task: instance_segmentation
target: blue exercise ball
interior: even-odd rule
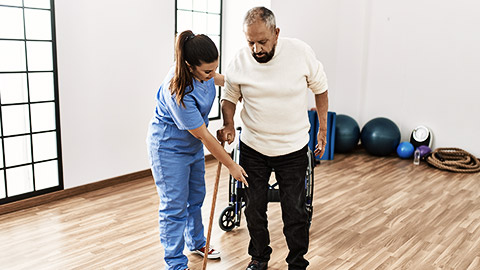
[[[386,156],[393,153],[396,149],[399,144],[401,138],[401,134],[399,129],[395,123],[389,119],[383,117],[379,117],[371,120],[365,124],[361,131],[361,142],[364,147],[368,153],[377,156]]]
[[[335,152],[342,153],[346,153],[352,151],[358,144],[360,136],[360,129],[358,123],[351,117],[346,115],[338,114],[335,121],[335,144],[334,148]]]
[[[414,149],[414,147],[412,143],[405,141],[399,144],[396,151],[397,151],[397,153],[400,158],[405,158],[403,159],[409,158],[413,155]]]

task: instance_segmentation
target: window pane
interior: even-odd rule
[[[203,13],[195,13],[194,11],[193,16],[193,32],[197,34],[205,34],[207,29],[206,27],[207,25],[207,15]]]
[[[4,139],[5,155],[5,162],[7,167],[24,164],[32,162],[31,153],[31,146],[30,137],[28,134],[27,136],[23,136],[7,138]]]
[[[6,191],[5,186],[4,171],[2,170],[0,170],[0,199],[6,197]]]
[[[33,134],[33,157],[34,162],[36,162],[56,158],[57,156],[56,136],[56,132],[49,132],[47,133]]]
[[[17,6],[22,6],[22,0],[0,0],[0,5],[4,5]]]
[[[208,12],[211,12],[220,14],[221,10],[220,9],[220,1],[222,0],[208,0]]]
[[[22,9],[18,8],[6,7],[0,7],[0,38],[9,39],[24,39],[23,18],[23,14]]]
[[[32,132],[36,132],[43,131],[52,130],[56,129],[55,106],[54,102],[47,102],[49,103],[33,104],[31,105],[32,127]]]
[[[209,36],[213,42],[214,42],[217,47],[217,50],[220,50],[220,37],[218,36],[213,36],[209,35]]]
[[[30,100],[31,102],[40,101],[49,101],[54,100],[54,86],[53,73],[51,72],[45,73],[30,73],[28,76],[29,80]]]
[[[41,10],[25,9],[25,19],[26,37],[27,39],[48,40],[52,40],[51,29],[51,15],[50,11],[46,10]]]
[[[27,42],[27,46],[28,66],[29,71],[49,71],[53,70],[53,66],[52,61],[53,63],[52,50],[52,42],[37,42],[31,41]]]
[[[207,0],[194,0],[193,3],[193,10],[200,11],[202,11],[206,12],[207,10]]]
[[[8,195],[11,196],[17,195],[33,191],[33,187],[32,166],[30,165],[26,166],[15,168],[6,170],[7,176],[7,185]]]
[[[208,29],[207,33],[211,35],[220,35],[220,15],[207,14],[207,23]]]
[[[30,132],[30,126],[29,116],[28,105],[14,105],[12,106],[2,106],[2,111],[3,129],[4,135],[12,135],[28,133]]]
[[[58,163],[56,160],[54,161],[45,162],[34,165],[35,177],[35,186],[36,190],[39,190],[51,187],[57,186],[59,185],[58,168]]]
[[[194,0],[177,0],[177,9],[183,9],[192,10],[192,1]]]
[[[41,8],[50,9],[50,0],[24,0],[24,6],[26,7]]]
[[[0,139],[0,151],[1,149],[0,156],[0,168],[4,168],[5,166],[4,167],[3,157],[3,153],[2,155],[3,151],[3,147]]]
[[[19,74],[0,74],[0,95],[2,104],[17,103],[27,102],[28,100],[27,87],[27,83],[26,74],[22,74],[18,73]]]
[[[215,97],[211,110],[209,114],[209,118],[214,118],[219,116],[220,115],[218,103],[218,98],[219,88],[220,87],[216,86],[216,93]]]
[[[192,30],[192,12],[182,11],[178,11],[177,14],[177,32],[180,33],[186,30]]]
[[[41,189],[59,186],[60,182],[57,151],[58,147],[56,125],[55,75],[54,48],[53,44],[55,40],[52,20],[54,13],[51,0],[0,0],[0,113],[1,117],[0,142],[0,202],[10,197],[36,191],[36,184]],[[41,163],[32,164],[34,160]],[[31,132],[42,132],[36,135]],[[189,0],[191,6],[193,0]]]
[[[12,41],[0,40],[0,72],[5,71],[26,71],[25,50],[25,41]]]

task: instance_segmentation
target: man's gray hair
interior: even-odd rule
[[[276,27],[275,17],[272,11],[267,8],[263,7],[254,7],[247,12],[244,19],[244,25],[248,26],[249,25],[253,24],[260,20],[261,21],[265,23],[267,27],[268,28],[273,31],[277,28]]]

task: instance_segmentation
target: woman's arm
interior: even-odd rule
[[[189,131],[192,135],[201,141],[215,158],[229,169],[231,175],[236,179],[244,183],[248,188],[248,184],[245,177],[248,177],[246,173],[243,168],[232,160],[230,156],[220,144],[207,129],[205,123],[203,125],[195,129]]]
[[[220,74],[221,73],[216,73],[214,77],[214,81],[215,85],[220,86],[222,86],[223,87],[225,82],[224,75]]]

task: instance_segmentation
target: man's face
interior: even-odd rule
[[[278,38],[279,31],[278,27],[274,30],[267,28],[266,23],[259,21],[255,23],[250,25],[244,25],[244,33],[253,56],[257,62],[261,63],[265,63],[269,61],[273,58]]]

